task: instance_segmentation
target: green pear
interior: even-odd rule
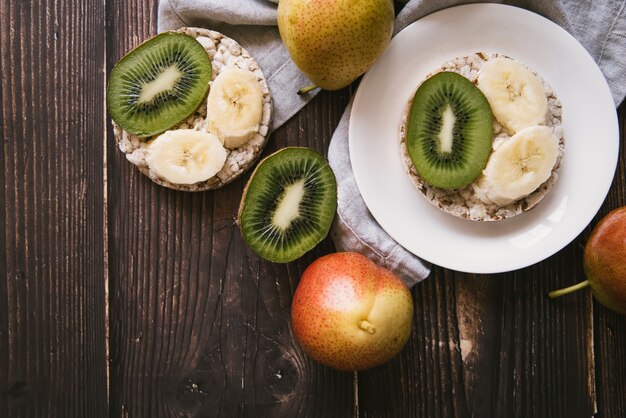
[[[593,230],[588,241],[585,246],[583,258],[583,267],[587,280],[567,288],[550,292],[549,297],[556,297],[590,286],[594,295],[599,302],[608,308],[622,315],[626,315],[626,207],[622,207],[611,212],[604,217]]]
[[[318,87],[328,90],[336,90],[345,87],[366,71],[384,51],[392,35],[394,14],[393,0],[280,0],[278,7],[278,26],[281,37],[292,59],[303,73]]]

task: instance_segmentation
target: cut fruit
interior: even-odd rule
[[[107,106],[114,121],[127,132],[144,137],[158,134],[177,125],[194,113],[207,95],[212,72],[211,62],[202,45],[192,37],[180,33],[165,32],[145,42],[123,57],[111,71],[107,89]]]
[[[493,135],[493,116],[488,101],[480,90],[466,78],[454,72],[439,72],[423,82],[414,95],[409,114],[407,132],[407,146],[410,157],[419,175],[430,185],[446,189],[457,189],[469,185],[478,177],[485,166],[492,149]]]
[[[328,234],[337,206],[337,189],[334,174],[325,159],[319,153],[307,148],[284,148],[261,161],[252,175],[244,191],[239,210],[239,222],[244,239],[254,252],[263,258],[275,262],[288,262],[296,259],[313,248]]]
[[[244,144],[259,131],[263,109],[263,94],[258,80],[252,72],[237,68],[231,68],[220,72],[213,83],[207,101],[207,130],[215,135],[223,142],[225,147],[232,149],[237,148]]]
[[[534,73],[520,63],[505,57],[496,57],[483,64],[478,77],[478,86],[489,102],[496,118],[508,131],[512,135],[524,128],[536,125],[545,125],[548,111],[548,104],[544,87]]]
[[[531,126],[521,130],[505,142],[492,153],[482,175],[475,184],[475,194],[484,202],[504,206],[530,194],[548,179],[551,175],[559,154],[559,142],[551,128],[544,126]]]
[[[151,171],[157,176],[173,184],[193,184],[207,180],[219,172],[223,167],[227,157],[227,153],[218,138],[214,134],[187,129],[178,129],[163,133],[147,144],[146,148],[147,152],[146,161]]]

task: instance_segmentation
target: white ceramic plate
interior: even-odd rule
[[[380,225],[407,250],[437,265],[464,272],[493,273],[516,270],[536,263],[554,254],[573,240],[594,217],[608,193],[616,167],[619,145],[618,124],[613,100],[607,84],[597,65],[582,46],[563,29],[543,17],[519,8],[495,4],[475,4],[455,7],[431,14],[409,26],[394,37],[384,54],[364,77],[356,94],[350,119],[349,142],[350,156],[357,184],[367,206]],[[565,152],[559,179],[549,194],[532,210],[509,219],[496,222],[475,222],[454,217],[436,208],[415,189],[403,169],[400,157],[398,132],[404,107],[415,89],[425,76],[448,60],[479,51],[509,55],[534,69],[552,86],[563,104],[563,125],[565,136]]]

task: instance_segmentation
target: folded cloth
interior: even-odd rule
[[[158,12],[158,29],[163,31],[185,26],[205,27],[219,31],[236,40],[255,57],[267,78],[274,100],[275,112],[273,128],[278,128],[309,101],[314,94],[299,96],[294,94],[300,87],[311,84],[293,63],[280,39],[276,25],[276,4],[267,0],[160,0]],[[353,176],[348,149],[348,128],[351,105],[348,105],[331,140],[328,157],[338,181],[338,209],[331,235],[338,250],[360,252],[400,274],[410,286],[427,277],[431,267],[395,242],[376,222],[368,210],[360,195]],[[558,24],[574,36],[587,50],[597,63],[605,76],[613,94],[616,106],[620,104],[626,94],[626,2],[617,0],[513,0],[505,3],[529,9],[544,16]],[[394,34],[421,17],[447,7],[472,2],[456,0],[409,0],[396,17]]]

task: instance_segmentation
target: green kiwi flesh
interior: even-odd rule
[[[419,175],[431,186],[447,189],[458,189],[471,184],[481,173],[486,164],[492,150],[493,134],[493,117],[489,103],[483,94],[471,81],[459,74],[451,72],[440,72],[424,81],[414,95],[410,109],[407,126],[407,147],[409,155]]]
[[[181,33],[165,32],[145,42],[124,56],[111,71],[107,89],[107,105],[112,118],[118,125],[128,132],[143,137],[158,134],[177,125],[194,113],[207,95],[212,73],[211,62],[203,46],[192,37]]]
[[[337,188],[334,174],[324,157],[311,149],[291,147],[280,150],[261,161],[252,175],[244,191],[239,210],[239,223],[244,240],[256,254],[269,261],[283,263],[295,260],[314,247],[327,236],[337,207]]]

